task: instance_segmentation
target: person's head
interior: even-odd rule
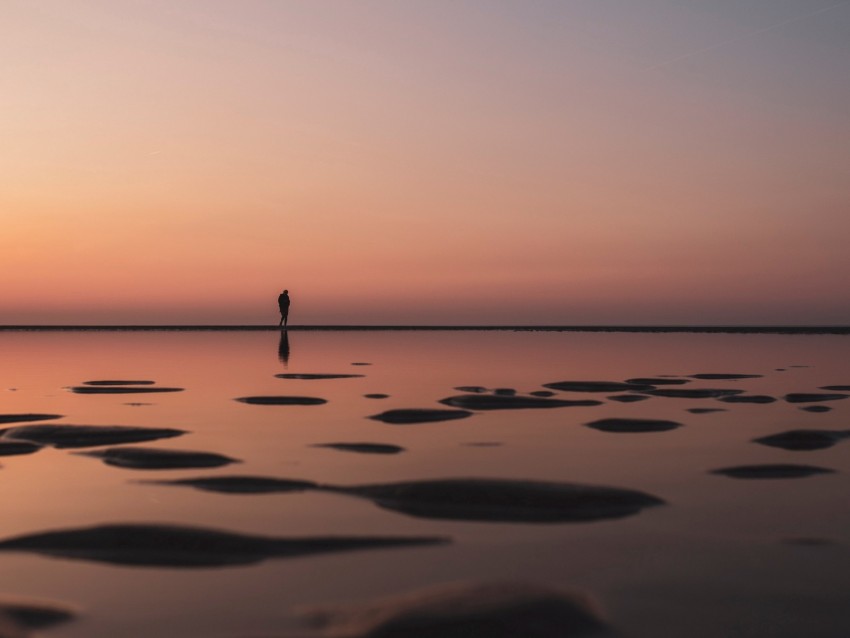
[[[284,290],[283,293],[284,294],[288,294],[288,290]]]

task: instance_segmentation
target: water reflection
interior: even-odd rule
[[[290,356],[290,346],[288,336],[288,331],[284,329],[280,333],[280,339],[278,349],[278,356],[281,363],[288,369],[288,365]]]

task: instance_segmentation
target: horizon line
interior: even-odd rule
[[[0,325],[0,332],[27,331],[229,331],[280,331],[284,330],[303,331],[535,331],[558,332],[692,332],[715,333],[811,334],[850,334],[850,325],[690,325],[683,324],[633,325],[420,325],[296,325],[284,327],[264,324],[109,324],[100,325],[92,324],[15,324],[11,325]]]

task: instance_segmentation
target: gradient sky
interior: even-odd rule
[[[688,324],[850,324],[850,1],[820,0],[83,0],[1,0],[0,25],[0,323],[277,323],[276,295],[290,288],[293,324]]]

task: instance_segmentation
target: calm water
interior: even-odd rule
[[[283,344],[277,332],[88,332],[0,333],[0,414],[37,412],[65,415],[55,423],[173,427],[189,433],[139,446],[223,453],[242,463],[211,469],[147,470],[114,467],[74,450],[46,447],[34,454],[0,458],[0,538],[109,523],[172,523],[279,537],[343,535],[447,536],[453,542],[439,546],[394,548],[265,561],[253,565],[215,568],[135,567],[9,551],[0,553],[0,596],[62,602],[79,609],[78,619],[48,630],[53,636],[236,636],[281,634],[299,627],[298,608],[368,599],[456,580],[553,582],[586,592],[600,603],[605,620],[624,635],[637,637],[798,636],[850,636],[850,441],[816,451],[796,451],[756,444],[751,439],[792,429],[850,429],[850,400],[824,402],[832,411],[814,414],[781,399],[788,392],[823,392],[819,386],[850,384],[850,337],[821,335],[629,334],[506,332],[292,332]],[[419,479],[478,477],[576,482],[641,490],[667,502],[625,518],[578,523],[499,523],[417,518],[345,495],[313,491],[279,494],[222,494],[138,481],[238,474],[301,479],[342,486]],[[723,403],[715,399],[652,398],[632,404],[606,399],[614,393],[558,393],[559,398],[603,400],[602,406],[482,411],[459,421],[393,425],[365,418],[395,408],[444,408],[436,401],[459,393],[456,386],[515,389],[518,394],[541,390],[544,383],[571,380],[609,380],[700,373],[745,373],[763,376],[744,380],[692,380],[686,387],[735,388],[781,398],[771,404]],[[744,480],[708,473],[729,466],[771,463],[808,464],[836,472],[800,478]],[[99,379],[147,379],[186,390],[167,394],[76,395],[68,387]],[[676,420],[684,426],[664,432],[612,433],[585,427],[587,422],[614,417]],[[299,395],[328,399],[324,405],[258,406],[233,401],[247,395]],[[406,448],[399,454],[364,454],[313,446],[339,442],[387,443]],[[363,374],[357,378],[309,380],[275,378],[281,372]],[[722,412],[694,414],[688,408],[724,408]],[[801,537],[818,543],[789,543]]]

